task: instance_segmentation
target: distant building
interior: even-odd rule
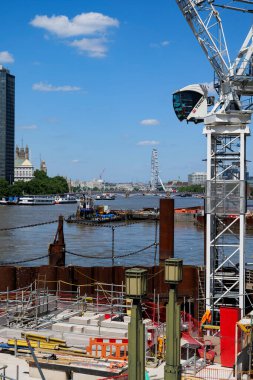
[[[194,172],[188,175],[188,184],[191,185],[205,185],[207,176],[205,172]]]
[[[25,149],[23,147],[19,148],[20,147],[16,146],[15,160],[14,175],[14,182],[20,181],[24,181],[27,182],[34,178],[34,168],[32,164],[29,159],[29,149],[27,145]]]
[[[15,123],[15,76],[11,75],[10,72],[1,65],[0,66],[0,137],[1,135],[0,144],[0,179],[4,179],[11,183],[14,181],[14,145]]]
[[[100,190],[103,190],[105,186],[104,181],[100,179],[95,179],[91,181],[86,181],[85,184],[86,187],[92,190],[92,189],[96,188]]]
[[[40,164],[40,170],[46,173],[47,175],[47,168],[46,164],[44,160],[42,160]]]
[[[134,186],[133,183],[117,183],[115,187],[117,189],[115,190],[122,191],[132,191],[134,190]]]

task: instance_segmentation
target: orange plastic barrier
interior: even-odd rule
[[[89,344],[90,345],[86,347],[87,354],[88,352],[91,356],[95,351],[95,356],[99,356],[102,358],[120,360],[127,360],[128,340],[128,339],[105,338],[90,338]]]

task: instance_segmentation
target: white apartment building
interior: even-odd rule
[[[201,185],[205,185],[207,176],[205,172],[194,172],[188,175],[188,184],[191,185],[196,185],[194,184]]]

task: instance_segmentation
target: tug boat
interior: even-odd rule
[[[108,205],[94,205],[94,201],[92,197],[84,196],[80,198],[76,213],[76,214],[69,216],[67,220],[68,223],[80,223],[84,222],[99,223],[103,223],[115,221],[118,221],[122,219],[122,217],[116,214],[109,209]]]

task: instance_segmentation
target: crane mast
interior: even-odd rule
[[[215,72],[218,79],[217,88],[219,97],[213,108],[204,118],[204,127],[203,132],[207,138],[207,176],[205,209],[206,223],[206,308],[212,311],[213,323],[219,323],[219,308],[223,305],[240,307],[242,316],[245,312],[245,264],[244,253],[246,198],[246,139],[250,132],[249,126],[251,119],[251,102],[246,107],[242,100],[244,96],[253,96],[252,62],[253,46],[253,29],[251,28],[242,46],[236,59],[231,63],[220,16],[212,0],[176,0],[178,6]]]

